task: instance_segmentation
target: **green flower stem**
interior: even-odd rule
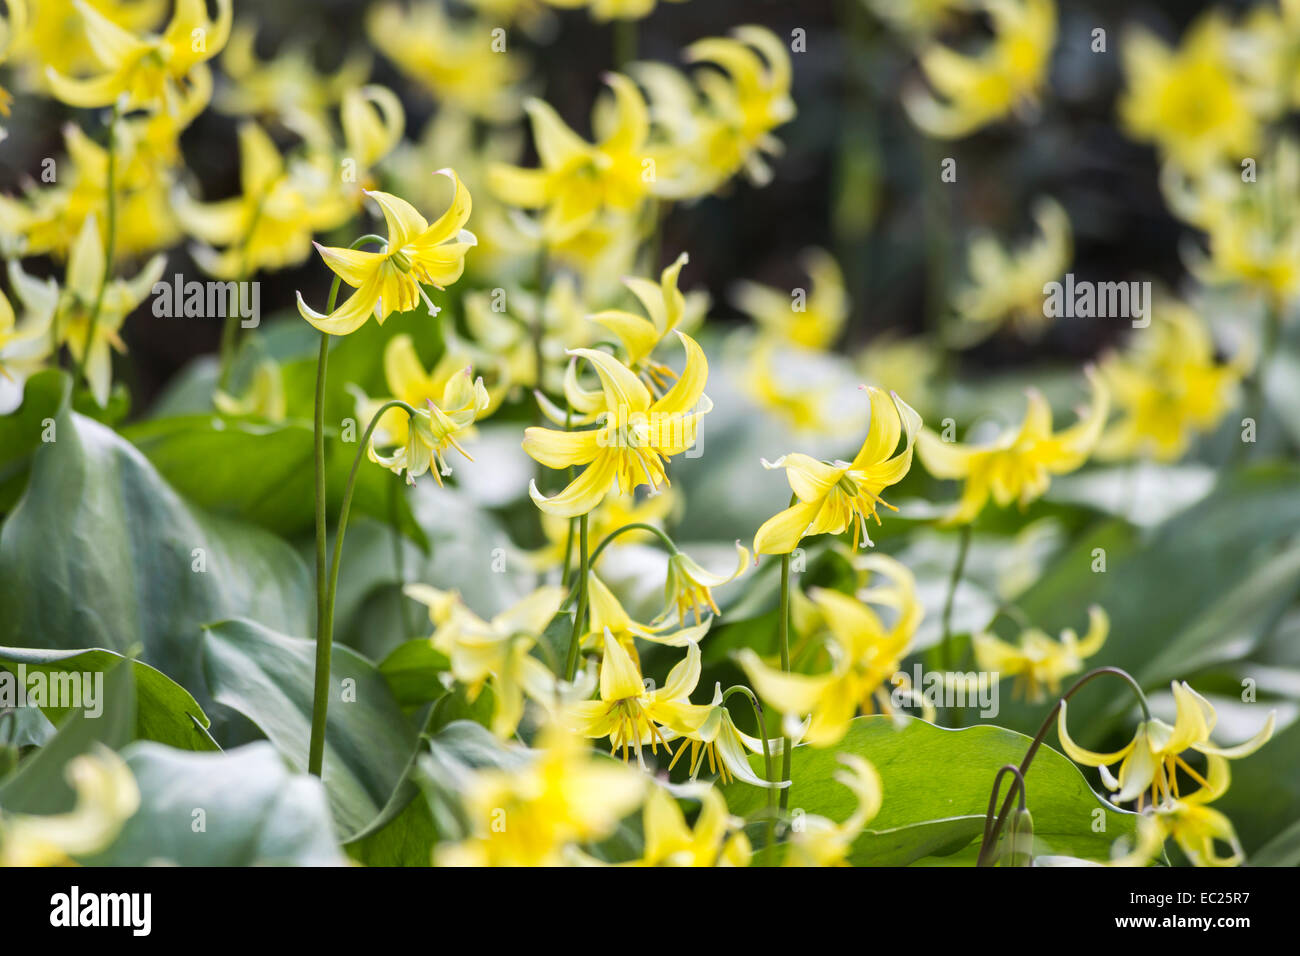
[[[636,20],[628,19],[619,19],[613,23],[613,53],[615,68],[621,70],[636,59],[638,40],[637,33],[638,25]]]
[[[115,104],[111,114],[106,148],[107,158],[106,185],[106,230],[104,242],[104,268],[96,295],[87,323],[87,329],[81,356],[76,363],[73,381],[77,382],[83,378],[102,308],[103,301],[113,268],[116,242],[115,238],[117,211],[116,178],[117,155],[116,146],[116,130],[121,113],[119,105]]]
[[[757,724],[759,738],[762,744],[764,760],[764,778],[771,783],[777,783],[773,778],[773,770],[769,744],[762,707],[757,697],[751,689],[743,685],[734,685],[724,693],[722,701],[724,705],[729,697],[736,693],[743,694],[751,704]],[[775,805],[775,788],[769,787],[766,794],[767,824],[767,836],[765,852],[769,855],[774,852],[775,840],[775,827],[777,815]]]
[[[309,754],[309,772],[319,776],[322,768],[326,725],[332,644],[333,618],[343,543],[360,464],[377,424],[388,409],[400,407],[413,416],[417,412],[412,406],[400,400],[391,400],[378,409],[365,430],[353,462],[344,491],[329,570],[328,585],[322,608],[322,626],[318,628],[318,632],[312,726]]]
[[[957,558],[951,574],[942,615],[942,629],[939,649],[941,669],[946,671],[951,669],[951,642],[952,638],[951,619],[956,593],[963,574],[972,536],[970,523],[962,526],[959,543]]]
[[[325,720],[327,708],[333,621],[327,621],[326,604],[326,566],[327,500],[325,483],[324,410],[330,335],[322,331],[321,336],[315,391],[314,433],[316,563],[316,582],[317,600],[315,680],[312,729],[309,750],[308,768],[310,773],[320,776],[323,761]],[[327,313],[334,312],[342,279],[335,274],[328,298]],[[372,234],[358,238],[350,247],[355,249],[369,242],[386,243],[385,238]]]
[[[591,554],[590,563],[594,565],[598,557],[609,544],[617,537],[629,531],[638,530],[654,534],[674,555],[679,550],[671,538],[662,530],[649,524],[641,522],[634,522],[620,527],[606,536]]]
[[[1018,768],[1017,781],[1012,783],[996,820],[990,828],[986,817],[985,835],[977,860],[977,866],[989,865],[992,851],[995,847],[1013,800],[1020,794],[1023,808],[1023,794],[1019,792],[1032,761],[1054,722],[1063,704],[1079,690],[1096,678],[1105,675],[1114,675],[1126,681],[1134,692],[1144,715],[1144,722],[1151,719],[1149,705],[1140,686],[1130,674],[1119,667],[1107,666],[1094,669],[1085,674],[1064,693],[1047,715]],[[995,797],[1002,773],[1000,770],[994,789]],[[994,800],[990,799],[989,815],[991,815]]]
[[[781,578],[778,626],[779,645],[782,671],[788,673],[790,669],[789,635],[790,629],[790,553],[781,556]],[[791,772],[791,760],[792,742],[782,727],[783,748],[781,780],[789,780]],[[787,808],[789,788],[782,788],[779,803],[782,812]]]
[[[588,594],[588,580],[590,564],[588,549],[588,515],[584,514],[579,517],[579,577],[576,583],[577,602],[572,633],[566,661],[565,680],[571,682],[575,676],[584,621],[587,614]]]

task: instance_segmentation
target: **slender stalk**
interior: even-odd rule
[[[779,605],[778,636],[782,671],[788,673],[790,669],[789,635],[790,624],[790,556],[788,552],[781,557],[781,580]],[[782,730],[783,751],[781,780],[790,780],[792,741]],[[789,788],[782,788],[779,803],[782,812],[787,808]]]
[[[120,107],[115,104],[111,114],[106,148],[107,160],[106,183],[106,231],[104,241],[104,266],[95,299],[88,318],[86,334],[81,355],[76,362],[73,382],[77,382],[83,378],[97,328],[108,283],[112,274],[116,248],[116,220],[117,216],[116,171],[117,162],[116,139],[117,124],[120,117]]]
[[[321,332],[315,393],[314,432],[316,559],[316,584],[317,598],[315,678],[312,727],[309,747],[308,772],[320,777],[323,761],[325,720],[328,703],[331,645],[325,610],[326,540],[327,529],[324,448],[324,406],[330,335]],[[336,276],[330,296],[328,311],[333,311],[340,280]]]
[[[774,783],[771,754],[762,707],[757,697],[751,689],[744,685],[734,685],[724,693],[722,701],[724,705],[732,694],[739,693],[746,697],[751,704],[755,717],[759,738],[762,744],[764,763],[764,778],[770,783]],[[775,845],[775,826],[777,817],[775,803],[775,787],[768,787],[766,793],[767,827],[766,852],[770,857]]]
[[[972,534],[970,524],[965,524],[961,530],[957,558],[950,577],[942,617],[942,628],[940,644],[940,658],[941,668],[946,671],[951,669],[951,618],[957,589],[960,583],[968,553]]]
[[[317,601],[315,669],[312,730],[309,745],[308,772],[320,777],[323,765],[325,720],[327,712],[332,643],[332,622],[326,612],[326,565],[327,501],[325,475],[324,426],[324,410],[330,335],[322,332],[318,357],[314,413],[315,527],[316,533],[316,579]],[[334,312],[342,279],[336,275],[332,281],[326,313]],[[369,242],[387,243],[385,238],[370,234],[361,237],[352,243],[351,248],[355,249]]]
[[[347,481],[341,505],[321,618],[324,626],[318,628],[315,692],[313,702],[312,732],[309,753],[309,771],[319,776],[323,761],[324,735],[328,709],[328,694],[332,645],[333,618],[343,543],[360,463],[378,423],[388,409],[402,407],[410,416],[416,413],[413,407],[401,400],[391,400],[380,407],[370,421],[359,445]]]
[[[1017,786],[1022,785],[1034,757],[1056,719],[1063,703],[1069,699],[1079,690],[1097,677],[1108,674],[1117,676],[1125,680],[1135,692],[1146,721],[1150,720],[1149,705],[1140,687],[1131,675],[1117,667],[1108,666],[1094,669],[1083,676],[1070,687],[1056,703],[1043,722],[1018,768],[1017,782],[1013,782],[995,822],[990,829],[986,818],[986,834],[981,846],[976,866],[984,866],[988,864],[1012,803],[1018,793]],[[1001,770],[994,788],[1000,783]],[[990,800],[990,814],[993,801]]]
[[[588,593],[588,581],[590,562],[588,550],[588,515],[584,514],[579,519],[579,578],[576,584],[577,598],[573,628],[566,662],[565,677],[566,681],[572,681],[575,676],[584,621],[587,615]]]
[[[614,22],[613,29],[613,55],[615,68],[621,70],[636,59],[638,42],[637,31],[637,21],[630,19],[619,19]]]
[[[638,530],[653,534],[668,548],[671,553],[676,553],[678,548],[669,536],[659,528],[644,522],[634,522],[622,526],[609,534],[603,539],[591,554],[590,563],[594,565],[598,557],[603,551],[615,538],[629,531]]]

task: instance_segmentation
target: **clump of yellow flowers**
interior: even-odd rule
[[[862,256],[839,236],[781,247],[776,270],[746,262],[741,282],[710,274],[710,238],[664,228],[673,209],[745,198],[785,174],[801,39],[753,23],[693,39],[669,61],[636,58],[637,30],[684,0],[381,0],[363,18],[371,52],[351,49],[333,66],[300,41],[258,54],[258,28],[227,0],[7,0],[0,51],[19,92],[49,96],[78,113],[62,132],[59,177],[1,196],[0,403],[15,408],[33,375],[70,363],[78,415],[115,416],[114,363],[178,243],[206,276],[233,285],[294,268],[297,315],[272,332],[242,334],[229,314],[193,427],[312,441],[315,604],[300,625],[315,632],[306,769],[333,788],[325,760],[341,709],[334,644],[342,565],[386,576],[372,555],[344,547],[354,501],[374,519],[376,486],[388,494],[399,612],[422,611],[396,648],[425,682],[417,758],[452,714],[480,724],[481,750],[449,786],[456,796],[431,850],[438,866],[839,866],[862,860],[909,789],[859,732],[939,725],[939,712],[904,668],[937,660],[945,689],[968,683],[963,659],[1028,703],[1054,706],[1014,776],[1024,817],[1029,764],[1053,726],[1067,757],[1096,771],[1111,802],[1139,812],[1132,845],[1116,846],[1113,865],[1147,865],[1171,837],[1194,865],[1237,865],[1246,855],[1230,819],[1210,805],[1229,789],[1230,762],[1254,754],[1275,732],[1275,717],[1236,747],[1214,743],[1215,708],[1184,681],[1172,681],[1173,722],[1153,717],[1141,685],[1106,660],[1125,639],[1118,602],[1048,630],[1009,602],[953,627],[968,552],[1021,513],[1091,460],[1176,462],[1231,414],[1279,337],[1220,351],[1221,327],[1205,288],[1157,299],[1150,319],[1086,370],[1087,404],[1063,427],[1043,391],[1030,387],[1022,417],[986,440],[960,441],[940,410],[961,392],[949,349],[978,344],[1008,326],[1043,341],[1045,287],[1066,272],[1093,225],[1067,193],[1030,186],[1032,237],[1013,244],[975,230],[959,287],[939,290],[957,322],[908,339],[860,339]],[[1274,127],[1300,100],[1300,0],[1236,23],[1211,11],[1173,45],[1138,27],[1124,32],[1118,119],[1128,136],[1155,149],[1164,201],[1191,228],[1189,270],[1199,285],[1261,296],[1275,334],[1300,292],[1300,145]],[[906,41],[911,72],[901,104],[923,136],[958,141],[1047,107],[1058,25],[1056,0],[865,0]],[[0,812],[0,865],[64,865],[109,847],[142,802],[124,758],[98,747],[67,764],[76,806],[53,816]],[[578,110],[547,97],[513,31],[541,38],[579,7],[616,40],[612,70],[574,80]],[[415,571],[396,528],[478,505],[510,512],[501,587],[430,531]],[[1073,692],[1100,675],[1126,679],[1144,711],[1130,742],[1110,753],[1080,747],[1066,724]],[[187,166],[183,138],[211,104],[228,124],[233,188],[217,193]],[[923,522],[962,541],[940,615],[933,570],[912,532]],[[708,540],[715,518],[696,483],[717,479],[746,524]],[[747,324],[724,332],[708,290],[722,289]],[[1010,818],[990,812],[979,860],[988,863]],[[735,472],[723,458],[752,432],[762,444]],[[965,714],[943,705],[944,736],[960,740]],[[369,80],[377,62],[410,87],[394,90]],[[803,812],[829,790],[834,812]],[[934,479],[961,483],[950,506]],[[1013,637],[994,632],[1001,616],[1020,623]],[[721,454],[699,463],[714,428]],[[764,804],[741,815],[738,792]],[[290,355],[304,338],[316,356]]]

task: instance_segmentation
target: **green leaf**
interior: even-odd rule
[[[97,744],[116,750],[131,741],[136,720],[136,700],[133,668],[117,665],[106,673],[104,683],[104,710],[97,718],[81,710],[72,711],[49,741],[22,761],[15,772],[6,778],[0,788],[0,806],[9,811],[32,814],[62,813],[71,810],[75,802],[75,793],[65,777],[65,771],[69,761],[89,751]]]
[[[123,434],[145,454],[164,477],[186,497],[216,513],[239,518],[286,537],[310,533],[314,527],[314,432],[311,420],[292,420],[274,424],[207,413],[146,421],[126,429]],[[392,512],[400,529],[424,548],[428,542],[413,518],[409,504],[399,492],[393,501],[391,484],[402,479],[364,460],[358,472],[352,510],[387,522]],[[327,430],[326,451],[327,496],[335,509],[342,496],[366,423],[357,423],[354,442],[343,442],[336,428]]]
[[[0,513],[9,511],[22,493],[29,471],[33,452],[42,445],[48,435],[47,428],[67,408],[71,394],[71,376],[59,369],[46,369],[32,376],[24,383],[21,404],[16,410],[0,417]]]
[[[446,656],[433,648],[429,638],[418,638],[403,643],[393,650],[379,665],[379,672],[385,678],[397,702],[404,707],[416,705],[437,700],[447,692],[440,679],[441,675],[450,669],[450,661]]]
[[[134,739],[152,740],[182,749],[199,750],[219,750],[208,734],[209,719],[189,692],[156,669],[140,661],[131,661],[136,691],[136,707]],[[78,674],[93,677],[103,675],[127,659],[112,651],[97,649],[59,651],[0,647],[0,665],[17,676],[19,664],[29,673],[38,671],[46,674]],[[60,725],[69,712],[67,707],[46,706],[42,709],[53,723]],[[105,700],[89,701],[83,695],[83,702],[103,707]]]
[[[336,645],[332,650],[330,701],[326,730],[323,778],[336,824],[346,840],[365,830],[384,810],[401,781],[417,743],[416,733],[375,666],[352,650]],[[203,654],[205,672],[215,700],[247,716],[256,724],[295,770],[306,770],[313,699],[315,642],[286,636],[252,621],[236,619],[206,627]]]
[[[291,774],[272,746],[260,741],[223,753],[198,754],[175,750],[153,743],[139,742],[122,752],[141,792],[141,807],[126,824],[115,842],[101,854],[82,862],[100,866],[144,866],[165,862],[183,866],[338,865],[346,862],[336,843],[321,782],[304,774]]]
[[[90,646],[123,654],[140,644],[140,658],[188,689],[218,725],[221,717],[210,710],[201,665],[201,625],[242,613],[280,630],[301,630],[312,618],[310,578],[305,564],[289,545],[263,530],[212,516],[186,503],[157,473],[136,449],[106,427],[70,412],[57,419],[57,440],[37,449],[28,489],[0,531],[0,593],[5,594],[5,613],[0,616],[0,645],[22,647],[35,641],[56,650],[80,650]]]
[[[879,715],[855,718],[845,738],[832,748],[797,747],[792,755],[792,779],[788,807],[843,822],[857,806],[855,796],[834,778],[839,752],[858,754],[873,763],[882,780],[883,802],[880,812],[854,844],[850,860],[856,865],[906,865],[926,857],[952,855],[981,837],[994,776],[1004,763],[1020,764],[1031,742],[1029,738],[1001,727],[983,726],[957,730],[946,729],[909,717],[897,729],[891,717]],[[1039,750],[1026,777],[1028,805],[1034,820],[1035,853],[1107,860],[1115,839],[1134,834],[1137,815],[1112,808],[1089,788],[1082,774],[1066,757],[1045,746]],[[764,793],[741,782],[723,788],[731,810],[746,815],[764,807]],[[1097,819],[1106,821],[1103,833],[1092,830]]]

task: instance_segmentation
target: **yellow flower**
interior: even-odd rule
[[[525,101],[541,169],[528,169],[497,162],[489,168],[489,188],[505,203],[527,209],[545,209],[541,225],[548,242],[571,240],[594,222],[604,209],[628,214],[636,211],[649,193],[653,177],[647,177],[644,161],[649,122],[646,104],[634,82],[623,74],[611,73],[605,76],[614,98],[613,109],[597,109],[593,123],[600,138],[593,146],[568,127],[551,106],[535,97]]]
[[[683,326],[686,332],[700,321],[707,310],[709,303],[707,292],[682,293],[677,287],[681,270],[689,261],[688,253],[682,252],[677,259],[662,271],[658,285],[647,279],[636,277],[624,277],[623,283],[641,303],[649,319],[623,310],[603,310],[588,317],[614,334],[627,352],[627,366],[644,378],[650,386],[662,388],[674,376],[669,368],[653,361],[653,352],[667,335]]]
[[[467,699],[474,701],[485,686],[491,685],[495,703],[491,729],[500,737],[512,737],[523,715],[525,696],[544,703],[555,693],[556,680],[544,664],[530,653],[542,632],[558,610],[567,593],[563,588],[549,587],[539,588],[508,609],[485,621],[463,604],[458,595],[419,584],[410,584],[403,589],[407,596],[429,607],[435,630],[430,639],[431,646],[449,658],[452,676],[466,686]]]
[[[622,20],[639,20],[651,14],[655,8],[658,0],[544,0],[550,6],[569,9],[589,7],[592,19],[597,21]],[[665,2],[682,3],[687,0],[667,0]]]
[[[590,604],[590,618],[589,629],[582,639],[583,647],[601,644],[605,633],[611,634],[623,647],[635,662],[637,658],[635,638],[667,646],[680,647],[696,644],[707,634],[712,622],[708,620],[690,627],[682,627],[668,634],[669,624],[659,622],[644,624],[634,621],[609,588],[592,571],[588,579],[588,593]]]
[[[456,396],[448,405],[448,390],[455,379],[462,378],[473,357],[454,339],[449,340],[434,367],[426,372],[411,335],[403,333],[390,339],[383,351],[383,367],[389,398],[370,398],[354,386],[352,391],[357,401],[357,419],[365,425],[369,423],[381,406],[394,398],[421,409],[431,401],[447,411],[464,403]],[[375,430],[374,443],[379,446],[404,445],[408,439],[408,415],[402,408],[391,408],[384,412]],[[499,404],[488,389],[489,402],[480,408],[481,395],[475,395],[477,411],[476,418],[483,418]],[[466,425],[463,430],[465,437],[470,437],[470,426]]]
[[[123,825],[139,808],[140,796],[136,782],[126,763],[116,754],[97,744],[92,751],[69,761],[65,773],[76,794],[76,804],[70,812],[45,816],[0,813],[0,867],[72,866],[75,857],[94,854],[108,847],[117,836]]]
[[[954,333],[960,344],[971,344],[994,331],[1007,319],[1027,330],[1041,329],[1048,323],[1044,303],[1044,286],[1060,277],[1068,267],[1072,254],[1072,236],[1068,214],[1056,201],[1045,197],[1035,203],[1033,215],[1039,234],[1018,248],[1005,248],[990,234],[979,234],[972,240],[969,250],[968,266],[969,280],[954,296],[954,305],[963,326]]]
[[[89,216],[68,258],[65,286],[55,318],[55,328],[60,342],[67,346],[74,359],[82,364],[94,398],[102,408],[107,404],[112,381],[111,350],[127,351],[119,333],[125,319],[148,295],[162,275],[166,260],[162,254],[154,256],[132,280],[105,278],[109,269],[96,217]],[[97,314],[93,334],[87,342],[92,314]]]
[[[742,829],[743,821],[730,817],[724,798],[712,787],[701,795],[701,809],[693,828],[687,825],[684,815],[674,798],[662,787],[653,787],[643,809],[644,851],[639,865],[707,867],[722,866],[747,867],[752,856],[751,846]]]
[[[1054,0],[976,0],[972,5],[988,13],[994,38],[978,55],[967,56],[935,41],[919,53],[920,66],[938,98],[915,87],[905,91],[903,103],[915,124],[929,135],[946,139],[963,137],[988,124],[1003,119],[1019,107],[1036,104],[1047,79],[1050,56],[1058,33]]]
[[[1133,27],[1123,43],[1122,57],[1128,83],[1117,107],[1126,130],[1137,139],[1153,142],[1165,156],[1184,168],[1198,171],[1222,156],[1237,162],[1255,147],[1259,131],[1242,80],[1231,61],[1232,32],[1221,12],[1211,11],[1191,26],[1180,47],[1175,50],[1141,27]]]
[[[116,259],[128,259],[172,245],[178,236],[176,217],[170,208],[169,193],[181,160],[178,136],[206,105],[211,93],[210,78],[207,85],[193,85],[177,113],[139,114],[114,123],[116,217],[114,247]],[[108,150],[85,134],[77,125],[69,123],[63,127],[67,158],[59,163],[57,183],[28,185],[21,197],[0,197],[0,233],[16,238],[15,245],[23,255],[33,256],[48,253],[65,258],[90,214],[102,215],[107,205]]]
[[[371,8],[366,21],[367,34],[373,44],[405,75],[442,103],[486,121],[503,122],[515,119],[519,113],[519,86],[527,71],[524,61],[507,49],[497,49],[490,33],[497,22],[473,18],[465,20],[448,18],[441,3],[419,3],[405,9],[397,3],[386,3]]]
[[[204,0],[176,0],[174,16],[163,33],[139,37],[123,28],[85,2],[75,4],[84,21],[86,34],[99,69],[94,75],[83,78],[68,77],[51,67],[46,69],[52,95],[68,105],[90,108],[108,106],[125,96],[125,109],[162,109],[174,113],[179,107],[186,83],[193,82],[192,72],[207,72],[205,61],[220,53],[231,30],[232,0],[216,0],[217,18],[209,21]]]
[[[644,767],[643,747],[648,744],[654,753],[676,736],[698,731],[710,714],[710,708],[690,703],[689,697],[700,679],[701,661],[698,645],[688,643],[686,656],[672,668],[663,687],[648,690],[639,667],[619,641],[607,629],[604,635],[604,654],[600,670],[600,699],[575,703],[569,709],[570,722],[575,731],[589,738],[610,738],[612,754],[621,748],[624,761],[629,760],[629,748],[635,752],[638,764]]]
[[[327,171],[304,159],[285,160],[263,128],[249,121],[239,128],[239,142],[241,195],[208,203],[196,202],[182,189],[173,194],[173,206],[183,229],[206,244],[195,249],[195,259],[209,274],[222,278],[239,278],[265,269],[273,270],[300,263],[310,254],[313,232],[336,227],[351,217],[354,207],[344,192],[331,186],[332,170]],[[212,246],[225,246],[220,253]]]
[[[9,263],[9,275],[17,297],[24,308],[23,316],[19,319],[8,297],[0,290],[0,376],[19,385],[30,375],[41,368],[55,347],[50,334],[59,298],[57,284],[51,279],[39,280],[24,274],[16,260]]]
[[[1193,865],[1199,867],[1225,867],[1241,865],[1245,858],[1245,853],[1231,822],[1224,814],[1206,805],[1226,792],[1230,777],[1225,760],[1212,760],[1209,765],[1208,778],[1205,785],[1193,793],[1180,799],[1163,802],[1150,810],[1162,840],[1172,837]],[[1222,855],[1215,844],[1223,844],[1231,851],[1229,855]]]
[[[98,69],[99,65],[82,18],[77,11],[78,0],[23,0],[26,11],[25,29],[17,30],[17,16],[11,16],[14,39],[14,65],[22,67],[24,86],[35,91],[48,92],[46,68],[51,67],[61,74],[73,74]],[[166,0],[83,0],[107,19],[132,33],[143,33],[158,24],[170,5]]]
[[[383,456],[376,450],[379,445],[393,443],[390,438],[373,435],[367,450],[368,459],[400,475],[405,470],[407,484],[414,484],[417,478],[429,471],[441,487],[443,477],[451,475],[452,471],[443,454],[452,447],[467,459],[473,461],[460,445],[456,436],[470,428],[489,406],[491,401],[481,377],[473,380],[471,367],[467,366],[449,378],[438,403],[430,398],[408,415],[405,440],[397,445],[391,455]]]
[[[1173,726],[1157,718],[1139,723],[1133,741],[1115,753],[1098,753],[1079,747],[1067,733],[1067,702],[1062,702],[1058,718],[1058,731],[1063,751],[1076,763],[1099,768],[1103,782],[1112,792],[1112,799],[1116,804],[1138,799],[1140,807],[1149,790],[1152,805],[1180,797],[1176,774],[1180,769],[1203,787],[1209,787],[1205,778],[1188,765],[1181,754],[1190,749],[1207,756],[1209,779],[1221,781],[1226,788],[1227,772],[1226,761],[1247,756],[1258,750],[1272,735],[1277,714],[1271,711],[1263,728],[1251,739],[1232,747],[1219,747],[1209,740],[1217,719],[1213,706],[1183,681],[1171,684],[1177,712]],[[1118,778],[1110,772],[1109,765],[1120,762]]]
[[[220,390],[213,395],[214,407],[223,414],[233,416],[255,416],[271,422],[282,422],[286,416],[287,404],[281,368],[275,360],[269,358],[259,362],[254,371],[249,388],[243,396],[237,397]]]
[[[422,297],[434,315],[437,311],[423,291],[422,283],[441,288],[456,281],[463,272],[465,254],[478,240],[463,227],[471,212],[471,197],[452,169],[438,171],[452,179],[457,188],[449,209],[431,225],[406,201],[385,192],[365,191],[382,209],[389,233],[383,251],[376,252],[315,245],[328,267],[356,291],[331,314],[325,315],[309,308],[298,293],[298,312],[317,329],[332,335],[347,335],[359,328],[372,314],[381,325],[391,313],[412,311]]]
[[[649,484],[655,489],[668,484],[664,460],[691,448],[696,438],[701,417],[713,406],[703,392],[708,372],[707,359],[697,343],[679,330],[678,335],[687,354],[686,365],[676,384],[657,400],[631,370],[605,352],[588,349],[573,350],[571,354],[588,360],[596,369],[602,383],[604,421],[594,429],[566,432],[532,426],[525,431],[524,450],[539,463],[556,470],[575,465],[588,466],[564,490],[548,498],[539,492],[534,481],[530,482],[530,497],[541,511],[563,517],[575,517],[593,510],[616,484],[622,494],[632,493],[639,484]]]
[[[1058,642],[1038,628],[1029,628],[1021,633],[1017,644],[1008,643],[989,633],[978,633],[971,640],[979,669],[1005,677],[1014,677],[1016,696],[1023,694],[1031,703],[1044,700],[1044,688],[1054,696],[1059,694],[1062,679],[1082,671],[1085,659],[1097,653],[1108,637],[1109,619],[1102,608],[1094,606],[1089,609],[1089,629],[1081,640],[1073,629],[1064,629]]]
[[[911,467],[915,435],[921,427],[921,419],[902,399],[876,388],[863,386],[870,398],[871,416],[867,438],[852,462],[822,462],[800,453],[786,455],[772,463],[762,461],[765,468],[784,468],[797,503],[767,520],[757,531],[753,549],[756,554],[785,554],[793,550],[804,537],[825,533],[838,534],[853,527],[853,548],[857,548],[860,541],[871,544],[866,525],[867,517],[880,521],[876,508],[881,505],[891,508],[880,496],[884,489],[900,481]],[[901,435],[906,445],[894,454]]]
[[[712,65],[716,70],[698,70],[697,81],[708,108],[699,118],[697,140],[681,146],[690,149],[692,162],[700,164],[703,181],[695,189],[696,195],[712,191],[743,168],[753,182],[761,186],[770,180],[772,173],[763,154],[780,154],[782,147],[772,131],[793,119],[797,111],[790,95],[791,65],[786,45],[772,31],[757,25],[741,25],[731,31],[731,38],[713,37],[695,41],[684,52],[688,62]]]
[[[1096,447],[1109,413],[1109,392],[1098,374],[1089,372],[1092,394],[1090,409],[1081,413],[1077,424],[1057,432],[1052,431],[1052,411],[1039,391],[1029,390],[1027,413],[1021,425],[1004,430],[1000,436],[986,446],[944,441],[932,431],[922,430],[918,443],[920,457],[927,470],[936,477],[965,480],[962,496],[953,512],[942,523],[952,525],[974,521],[991,497],[1002,508],[1016,500],[1022,509],[1048,491],[1052,475],[1066,474],[1080,467]]]
[[[1220,363],[1216,358],[1214,342],[1205,321],[1185,304],[1170,300],[1158,304],[1150,329],[1136,332],[1127,351],[1106,357],[1099,368],[1113,395],[1120,417],[1104,431],[1097,449],[1098,458],[1116,459],[1148,456],[1163,462],[1177,461],[1185,453],[1194,435],[1212,430],[1238,399],[1239,385],[1253,363],[1250,354],[1243,349],[1230,362]]]
[[[1170,165],[1163,171],[1162,184],[1169,206],[1181,217],[1207,233],[1209,255],[1195,257],[1190,265],[1200,280],[1210,284],[1239,283],[1267,294],[1269,306],[1279,311],[1300,292],[1300,214],[1286,198],[1300,190],[1300,146],[1293,137],[1281,137],[1259,160],[1258,174],[1249,181],[1236,161],[1190,175]]]
[[[0,17],[0,65],[9,59],[12,53],[16,40],[26,32],[28,18],[26,4],[26,0],[10,0],[6,6],[5,16]],[[9,116],[12,96],[4,87],[0,85],[0,115]],[[4,128],[0,126],[0,140],[4,139],[7,134]]]
[[[857,712],[873,713],[878,702],[881,712],[890,713],[890,681],[899,670],[924,612],[915,595],[914,577],[903,565],[880,554],[864,558],[863,565],[885,577],[885,583],[860,592],[861,600],[835,591],[814,588],[808,595],[822,615],[830,635],[827,646],[831,659],[831,671],[814,675],[781,671],[762,662],[752,649],[741,650],[739,661],[759,696],[789,718],[812,714],[805,736],[812,746],[825,747],[839,742]],[[894,622],[887,627],[870,604],[893,610]]]
[[[788,292],[748,282],[738,283],[731,294],[736,307],[751,316],[765,333],[783,342],[814,350],[828,349],[837,338],[849,314],[849,304],[843,282],[843,276],[834,258],[825,250],[813,248],[803,253],[804,268],[811,280],[811,289]]]
[[[695,780],[707,756],[709,771],[717,774],[723,785],[730,780],[740,780],[758,787],[778,789],[790,786],[789,781],[768,781],[758,776],[750,764],[748,754],[764,754],[764,740],[750,736],[739,730],[725,705],[720,683],[715,685],[714,697],[707,708],[708,715],[698,729],[683,732],[678,750],[669,765],[669,771],[689,749],[691,757],[688,766],[691,778]],[[783,738],[768,739],[766,752],[776,769],[776,760],[783,755]]]
[[[731,574],[720,574],[708,571],[683,552],[675,551],[668,559],[665,593],[666,605],[658,619],[665,620],[676,610],[679,622],[684,624],[688,609],[693,612],[695,623],[699,626],[701,609],[707,607],[715,617],[721,614],[712,595],[712,588],[719,587],[733,581],[743,573],[749,561],[749,552],[737,541],[737,567]]]
[[[820,867],[845,865],[853,843],[879,811],[883,800],[883,791],[879,774],[869,762],[856,754],[840,753],[837,759],[846,768],[835,772],[834,779],[851,790],[857,798],[858,804],[853,813],[841,823],[836,823],[824,817],[808,814],[804,816],[800,829],[792,829],[784,862],[784,866],[811,866]]]
[[[540,866],[564,864],[567,852],[577,843],[600,840],[613,832],[622,818],[643,802],[647,784],[646,776],[617,762],[593,754],[582,741],[552,726],[543,736],[540,747],[525,766],[475,771],[463,792],[462,801],[471,829],[465,840],[457,844],[440,843],[435,850],[435,862],[441,866]]]

